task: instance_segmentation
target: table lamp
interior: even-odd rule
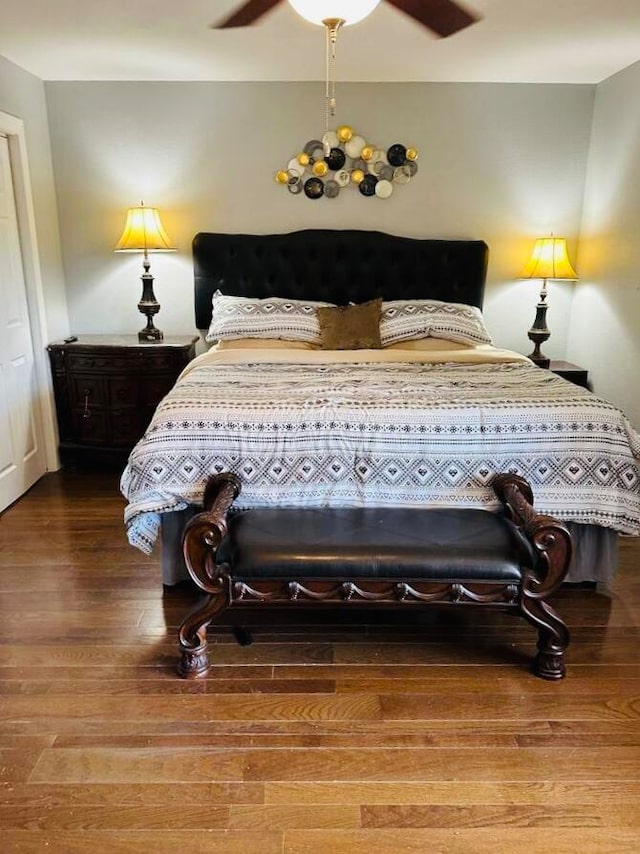
[[[114,249],[117,252],[143,252],[143,273],[141,277],[143,290],[138,306],[139,311],[147,316],[147,326],[138,333],[138,341],[159,341],[163,339],[163,332],[154,326],[153,316],[159,312],[160,307],[153,290],[153,277],[150,273],[149,253],[175,251],[162,225],[158,209],[147,207],[141,202],[140,206],[131,208],[127,212],[126,220],[123,232]]]
[[[576,281],[578,277],[569,260],[567,251],[566,238],[550,237],[536,239],[531,257],[518,278],[529,279],[542,279],[543,284],[540,294],[540,300],[536,307],[536,314],[534,322],[528,333],[528,337],[535,345],[534,351],[528,356],[534,363],[543,368],[548,368],[551,360],[543,355],[540,349],[542,343],[549,339],[550,333],[546,323],[546,314],[548,306],[546,302],[547,292],[547,279]]]

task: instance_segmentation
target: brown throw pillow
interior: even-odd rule
[[[380,328],[380,318],[383,299],[379,298],[362,304],[322,308],[316,309],[321,333],[321,348],[334,350],[357,349],[381,349]]]

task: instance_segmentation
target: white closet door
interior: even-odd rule
[[[0,135],[0,511],[18,498],[44,473],[46,468],[40,410],[37,398],[34,359],[24,276],[7,138]]]

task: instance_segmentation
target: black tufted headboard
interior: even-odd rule
[[[198,233],[193,240],[196,327],[205,330],[210,324],[212,295],[218,287],[225,294],[263,298],[268,296],[320,300],[341,304],[364,301],[381,295],[385,299],[436,299],[482,306],[488,255],[486,243],[480,241],[413,239],[369,231],[343,230],[307,230],[286,234],[258,235]]]

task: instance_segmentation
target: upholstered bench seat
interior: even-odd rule
[[[319,510],[285,508],[249,510],[235,515],[229,521],[229,534],[219,553],[220,560],[229,562],[236,580],[271,578],[341,578],[509,581],[518,582],[522,579],[523,545],[513,525],[504,516],[474,509],[441,509],[397,508],[373,509],[349,508]]]
[[[242,486],[233,474],[215,475],[207,484],[203,502],[205,509],[188,522],[183,537],[184,557],[192,579],[208,596],[185,618],[180,629],[180,676],[203,677],[210,667],[205,631],[216,615],[227,607],[276,605],[281,606],[383,605],[387,606],[466,605],[517,610],[538,630],[538,650],[532,670],[542,678],[557,679],[564,677],[564,653],[570,639],[566,626],[545,599],[565,578],[572,552],[571,538],[565,527],[551,517],[535,513],[530,485],[517,475],[499,474],[492,485],[504,508],[500,514],[476,509],[382,508],[344,508],[322,509],[288,508],[254,509],[232,514],[228,513]]]

